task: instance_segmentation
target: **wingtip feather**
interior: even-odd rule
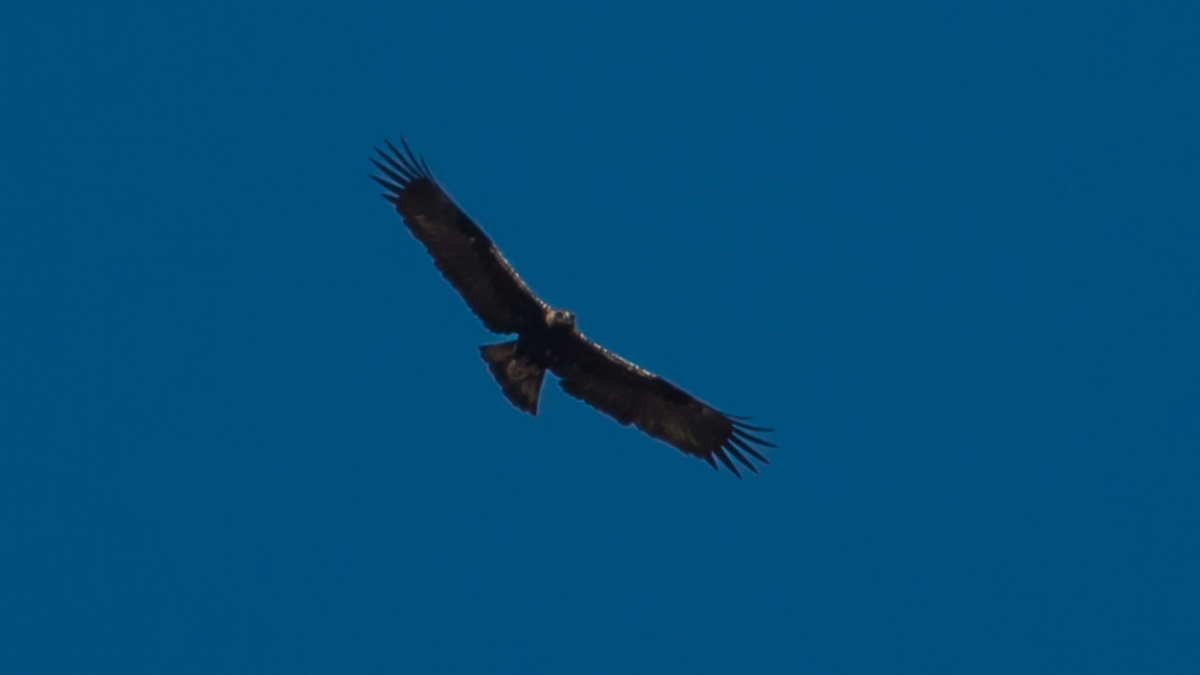
[[[740,472],[735,465],[730,459],[723,449],[719,449],[714,453],[721,462],[732,472],[739,478],[741,478]]]
[[[403,191],[403,187],[392,183],[384,179],[374,175],[369,175],[370,178],[385,188],[392,191],[397,195]]]
[[[769,460],[763,455],[756,450],[747,442],[741,439],[736,436],[732,436],[729,441],[765,464],[770,464]]]
[[[725,446],[725,449],[744,465],[751,471],[757,475],[759,473],[758,469],[738,450],[736,446],[730,444]]]
[[[737,437],[747,441],[756,443],[767,447],[778,448],[775,444],[769,441],[760,438],[754,435],[737,428],[736,427],[730,437]]]

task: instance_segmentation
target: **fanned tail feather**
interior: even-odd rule
[[[516,340],[504,343],[482,346],[480,350],[483,358],[505,395],[515,407],[536,416],[538,411],[538,403],[546,369],[518,352]]]

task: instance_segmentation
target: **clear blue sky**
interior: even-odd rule
[[[273,3],[11,3],[0,11],[0,669],[3,673],[1189,673],[1200,672],[1200,55],[1195,3],[862,3]],[[371,146],[405,135],[547,301],[575,310],[589,336],[724,409],[757,417],[780,445],[763,475],[740,481],[599,415],[548,383],[537,420],[510,408],[478,357],[477,346],[494,340],[441,278],[368,177]]]

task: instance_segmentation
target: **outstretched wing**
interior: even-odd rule
[[[716,469],[718,459],[739,477],[740,473],[730,455],[753,472],[759,472],[747,455],[764,463],[770,463],[754,446],[776,447],[771,443],[753,435],[749,431],[765,432],[771,430],[745,424],[742,418],[722,413],[660,377],[610,352],[576,331],[555,343],[550,368],[560,379],[559,384],[566,393],[580,399],[624,425],[632,424],[646,433],[675,447],[683,452],[706,460]]]
[[[413,235],[424,244],[441,273],[457,290],[488,330],[497,333],[519,333],[527,326],[541,322],[547,306],[524,282],[488,236],[446,193],[435,180],[423,158],[418,158],[403,140],[404,153],[385,140],[391,153],[375,148],[384,162],[370,160],[385,176],[370,176],[387,190],[382,196],[394,205]]]

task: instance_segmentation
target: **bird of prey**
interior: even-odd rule
[[[380,160],[370,159],[383,176],[370,176],[387,191],[382,196],[394,206],[415,238],[426,247],[436,266],[491,332],[518,335],[515,340],[480,347],[482,357],[511,404],[536,417],[543,380],[547,369],[559,378],[561,389],[625,425],[633,424],[643,432],[717,468],[719,461],[740,478],[738,466],[730,457],[757,474],[758,470],[749,458],[769,463],[755,446],[776,446],[750,433],[772,430],[747,424],[745,418],[721,412],[660,377],[603,348],[580,332],[574,312],[549,306],[531,290],[484,231],[453,200],[434,177],[423,157],[416,155],[402,139],[403,152],[387,141],[390,153],[376,148]]]

